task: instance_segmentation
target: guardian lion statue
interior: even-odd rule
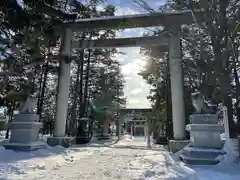
[[[198,91],[199,92],[195,92],[191,94],[192,98],[192,102],[193,106],[195,109],[195,113],[198,114],[216,114],[217,112],[217,105],[215,104],[213,104],[205,100],[202,94]]]
[[[20,104],[20,113],[26,113],[30,114],[35,113],[37,105],[37,97],[36,95],[37,93],[29,95],[28,95],[25,101],[22,101]]]

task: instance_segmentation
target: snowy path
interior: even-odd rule
[[[120,179],[124,180],[161,179],[167,180],[171,177],[176,177],[179,175],[179,171],[173,168],[171,172],[169,169],[169,164],[166,156],[167,152],[162,148],[146,149],[146,143],[142,141],[132,141],[122,140],[118,143],[110,146],[104,146],[96,145],[92,147],[75,147],[71,148],[66,151],[59,147],[58,152],[52,156],[46,156],[40,157],[32,152],[32,158],[30,159],[22,157],[19,161],[12,163],[10,162],[7,170],[8,174],[5,173],[5,179],[10,180],[31,180],[35,179],[50,180],[78,180],[76,179],[85,180],[113,180]],[[152,171],[152,169],[157,166],[157,170]],[[51,151],[48,148],[44,151]],[[24,156],[25,153],[18,154]],[[11,152],[13,151],[9,151],[11,157]],[[46,152],[41,153],[46,154]]]
[[[240,176],[238,172],[238,165],[233,172],[229,168],[233,169],[233,163],[230,167],[223,166],[222,168],[211,166],[195,168],[190,168],[181,163],[173,161],[170,155],[161,147],[154,147],[151,149],[146,148],[146,142],[137,140],[124,139],[116,144],[112,145],[108,143],[97,143],[82,147],[74,147],[67,149],[60,147],[47,147],[38,151],[28,152],[16,152],[8,150],[0,149],[0,180],[67,180],[115,180],[119,179],[124,180],[231,180],[238,180]]]
[[[145,152],[141,152],[141,150],[125,150],[124,152],[120,149],[113,150],[110,148],[100,148],[96,149],[91,149],[92,154],[90,154],[78,160],[73,163],[70,163],[58,169],[50,171],[46,177],[36,177],[33,178],[52,179],[91,179],[98,180],[107,179],[111,180],[118,179],[136,179],[140,176],[143,169],[146,168],[151,167],[152,163],[150,159],[147,156]],[[47,173],[43,173],[44,176]]]

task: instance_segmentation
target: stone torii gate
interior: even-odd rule
[[[54,136],[48,139],[48,144],[53,145],[63,145],[70,139],[65,136],[65,129],[67,113],[68,103],[70,72],[70,64],[68,60],[71,56],[72,48],[82,49],[89,48],[116,48],[123,47],[146,46],[158,46],[160,51],[167,48],[169,52],[169,62],[170,70],[171,90],[172,102],[173,122],[174,140],[170,142],[173,146],[177,146],[177,150],[186,144],[185,117],[185,112],[183,88],[183,73],[181,65],[182,61],[181,59],[180,26],[183,24],[193,24],[194,22],[191,11],[182,11],[180,12],[161,12],[149,14],[119,16],[103,17],[77,20],[74,22],[67,22],[56,28],[56,31],[62,32],[62,40],[60,52],[61,57],[65,57],[60,60],[60,70],[58,82],[57,107],[56,108],[56,119],[54,129]],[[117,39],[93,40],[83,40],[79,42],[72,42],[72,38],[73,32],[95,31],[99,30],[118,29],[145,27],[153,27],[156,26],[164,26],[171,29],[171,34],[162,36],[150,37],[123,38]],[[201,17],[201,12],[195,12],[194,14],[197,19]]]

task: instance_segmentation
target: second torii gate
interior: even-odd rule
[[[72,50],[71,48],[76,48],[80,49],[89,48],[116,48],[123,47],[146,46],[159,46],[159,50],[168,48],[169,56],[169,64],[170,68],[171,90],[172,102],[173,122],[174,140],[170,143],[178,149],[186,144],[185,118],[184,94],[183,89],[183,73],[181,65],[182,62],[181,57],[180,26],[183,24],[191,24],[195,23],[191,11],[183,11],[179,12],[161,12],[149,14],[118,16],[105,17],[86,19],[81,19],[74,22],[67,22],[56,28],[62,32],[62,38],[63,42],[61,48],[60,53],[64,58],[60,60],[60,71],[58,83],[58,91],[57,100],[56,119],[54,129],[54,136],[48,139],[48,144],[53,145],[62,144],[69,139],[65,135],[65,129],[67,113],[69,89],[70,71],[70,64],[68,60],[70,57]],[[78,42],[72,42],[72,33],[75,32],[92,31],[112,29],[121,29],[143,27],[147,27],[160,26],[158,25],[164,26],[171,30],[171,34],[162,36],[150,37],[123,38],[117,39],[93,40],[85,40]],[[194,13],[196,18],[200,18],[202,13],[200,12]]]

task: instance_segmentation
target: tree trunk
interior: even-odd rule
[[[236,127],[235,123],[233,119],[233,106],[232,97],[229,93],[231,88],[231,83],[230,74],[232,74],[228,71],[230,70],[226,70],[222,69],[222,73],[218,73],[220,74],[220,87],[221,99],[224,105],[227,107],[228,115],[229,132],[230,138],[235,138],[236,136]]]
[[[30,94],[31,93],[32,95],[35,91],[35,82],[37,78],[36,75],[37,77],[37,67],[35,64],[33,76],[32,79],[31,83],[30,81],[32,87],[31,88]]]
[[[79,112],[80,110],[79,114],[79,118],[81,118],[81,114],[83,101],[83,81],[84,75],[83,77],[84,71],[83,73],[84,69],[83,71],[84,67],[84,56],[83,55],[83,60],[81,61],[80,62],[80,73],[79,77],[80,75],[79,86],[78,92],[79,96],[79,101],[80,107]]]
[[[5,135],[5,139],[8,139],[9,137],[10,128],[7,128],[6,134]],[[10,113],[9,122],[7,123],[12,122],[13,116],[13,112]]]
[[[41,72],[39,80],[39,91],[38,95],[37,108],[37,114],[40,115],[40,106],[41,96],[42,86],[43,78],[44,70],[43,65],[41,71]],[[40,122],[40,117],[39,120]]]
[[[231,96],[227,96],[224,100],[224,104],[227,108],[228,121],[229,129],[229,134],[230,138],[236,138],[237,134],[236,129],[236,125],[233,119],[233,109],[232,102],[232,98]]]
[[[2,72],[6,72],[7,71],[4,76],[0,82],[0,94],[2,94],[6,87],[9,81],[9,73],[10,75],[13,71],[12,68],[13,64],[12,63],[11,67],[6,67],[8,66],[4,64],[2,70]]]
[[[73,135],[77,134],[75,133],[76,128],[77,120],[76,122],[77,118],[77,103],[79,88],[80,78],[79,76],[81,72],[81,62],[84,61],[84,51],[83,49],[80,53],[78,64],[77,71],[77,78],[75,84],[73,99],[73,102],[71,110],[70,126],[69,129],[71,134]]]
[[[2,94],[4,90],[7,85],[9,80],[9,76],[7,74],[6,77],[5,75],[3,79],[0,83],[0,93]]]
[[[172,108],[171,93],[171,89],[170,76],[169,61],[167,61],[167,72],[166,87],[167,87],[166,90],[166,118],[167,122],[166,123],[166,136],[168,139],[172,139],[173,137],[173,130],[172,113]]]
[[[88,57],[86,71],[85,79],[84,90],[83,106],[82,108],[81,106],[81,116],[84,116],[86,109],[88,96],[88,92],[89,76],[90,69],[91,55],[91,51],[89,48]]]
[[[42,115],[44,100],[45,91],[47,83],[48,69],[48,65],[49,67],[48,61],[47,61],[44,67],[43,80],[41,90],[41,92],[39,106],[39,113],[38,111],[39,117],[39,121],[43,120],[42,119]]]
[[[236,92],[236,98],[235,96],[236,99],[240,98],[240,83],[238,73],[235,65],[234,70],[234,78],[235,82],[236,86],[235,84]],[[240,108],[236,108],[237,123],[240,123]]]

